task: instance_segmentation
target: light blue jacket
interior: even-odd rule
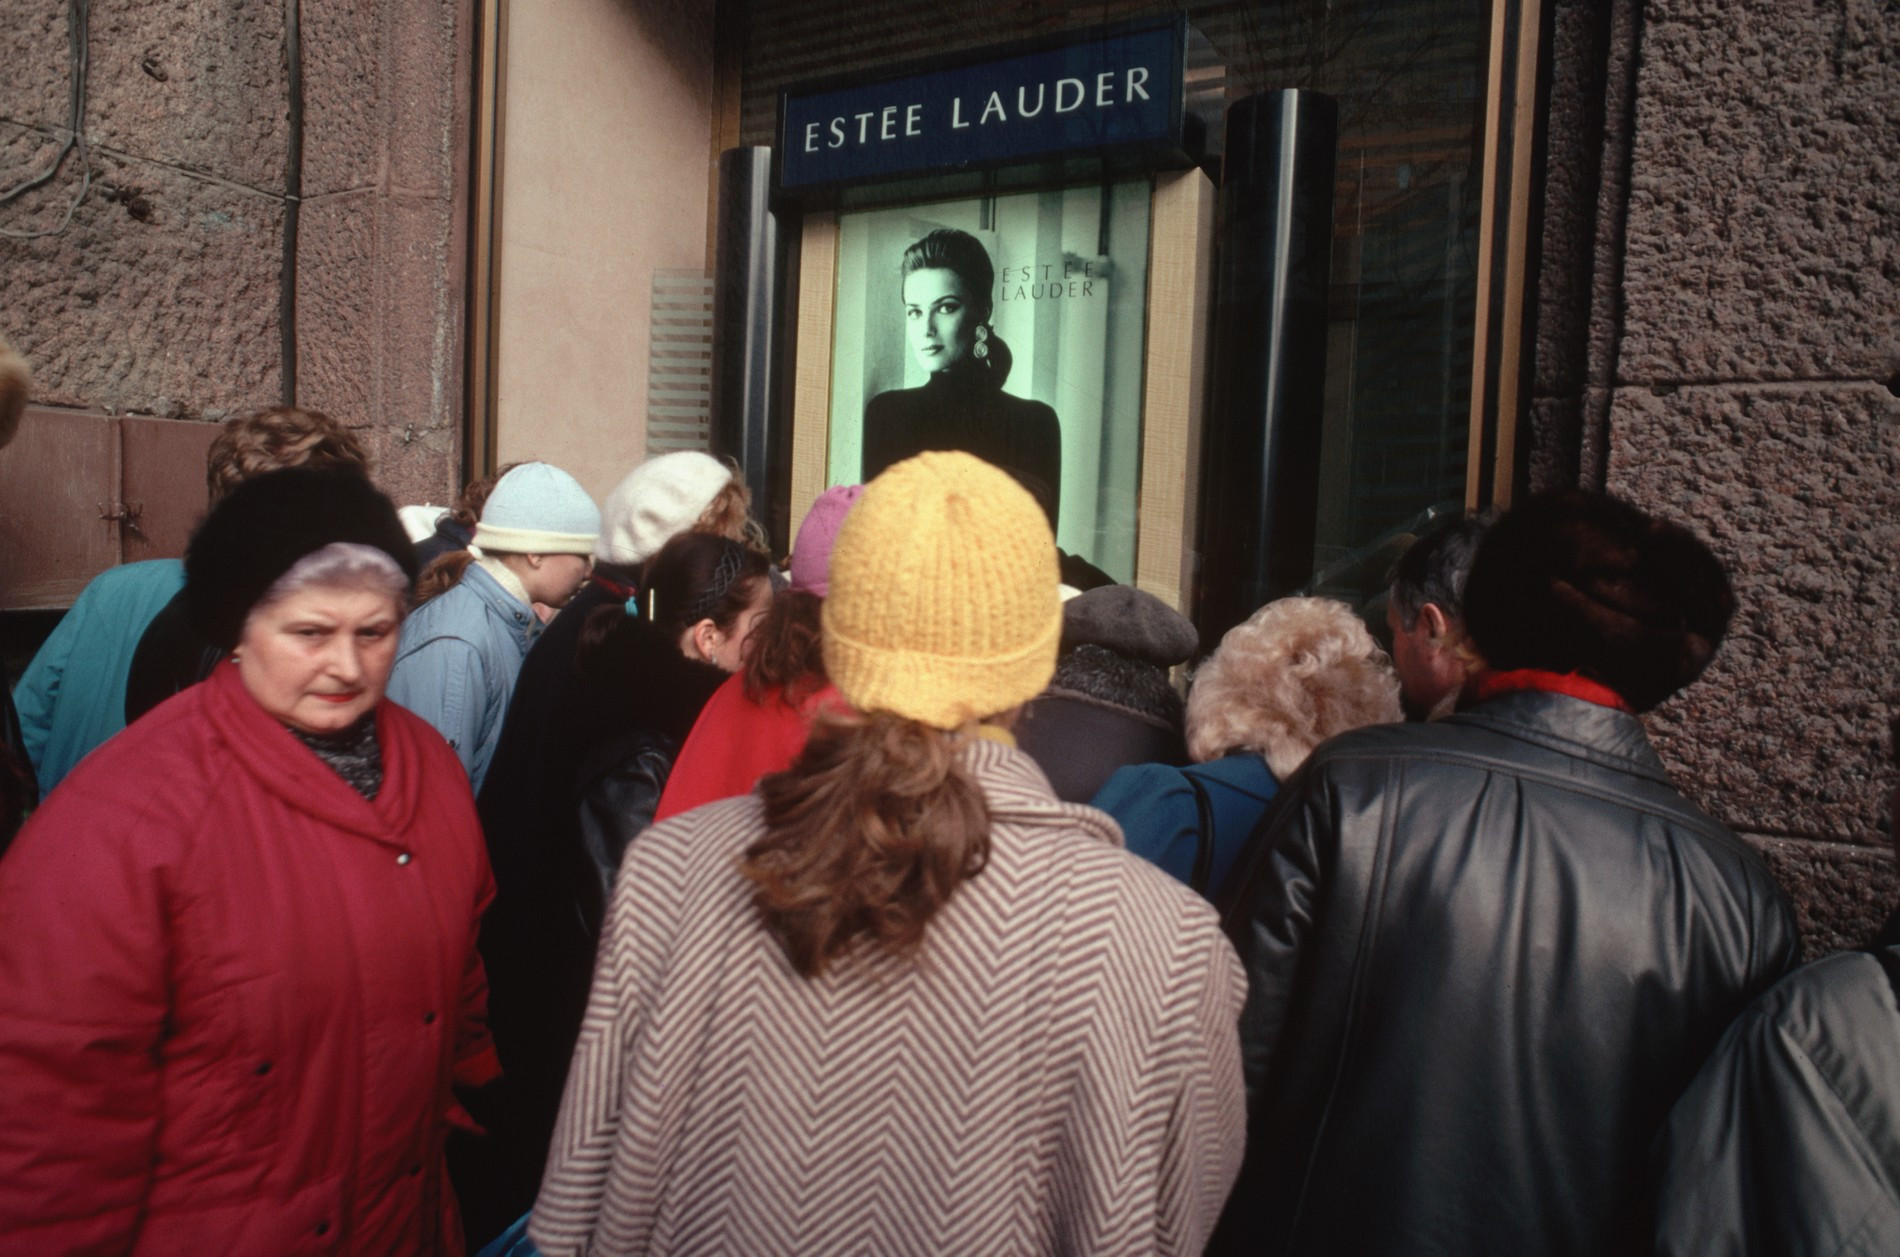
[[[446,738],[471,776],[472,789],[479,790],[501,734],[502,724],[521,664],[542,626],[529,605],[517,599],[480,565],[470,564],[455,587],[419,607],[404,624],[386,696],[422,717]]]
[[[124,727],[126,685],[133,656],[149,623],[184,586],[183,564],[178,559],[155,559],[107,569],[88,584],[31,661],[13,693],[26,749],[44,796],[88,754]]]

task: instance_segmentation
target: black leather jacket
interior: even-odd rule
[[[1229,926],[1249,970],[1250,996],[1241,1024],[1249,1090],[1249,1155],[1213,1251],[1320,1254],[1626,1254],[1648,1244],[1646,1153],[1669,1108],[1735,1014],[1799,959],[1795,921],[1786,899],[1757,855],[1672,788],[1636,717],[1557,694],[1519,691],[1437,724],[1367,728],[1330,741],[1295,775],[1233,879]]]
[[[598,939],[616,876],[628,846],[651,824],[678,752],[679,742],[666,734],[638,729],[601,746],[587,757],[578,774],[578,805],[581,867],[576,871],[576,896],[578,913],[590,937]]]
[[[1796,972],[1750,1006],[1734,1024],[1672,1113],[1656,1155],[1660,1190],[1656,1244],[1657,1257],[1741,1257],[1751,1254],[1887,1257],[1900,1252],[1900,1013],[1895,1006],[1900,977],[1900,946],[1832,956]]]

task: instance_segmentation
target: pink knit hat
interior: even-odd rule
[[[832,547],[845,516],[864,491],[862,485],[842,485],[827,489],[816,500],[798,530],[790,561],[791,586],[795,590],[810,592],[824,598],[827,592],[829,559]]]

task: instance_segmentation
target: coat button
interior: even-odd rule
[[[254,1074],[261,1076],[270,1073],[273,1067],[271,1061],[262,1061],[254,1068]]]
[[[423,1020],[424,1024],[432,1024],[435,1022],[437,1015],[434,1011],[429,1011],[424,1013]]]
[[[316,1225],[314,1229],[316,1235],[323,1235],[327,1233],[330,1228],[330,1224],[328,1220],[321,1220]]]
[[[396,862],[400,866],[407,865],[412,862],[413,857],[410,852],[405,851],[398,855]]]

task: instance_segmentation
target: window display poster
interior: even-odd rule
[[[1127,583],[1134,578],[1140,462],[1150,182],[1135,181],[840,214],[827,484],[860,483],[894,462],[928,449],[964,449],[1004,468],[1026,486],[1052,520],[1059,547]]]

